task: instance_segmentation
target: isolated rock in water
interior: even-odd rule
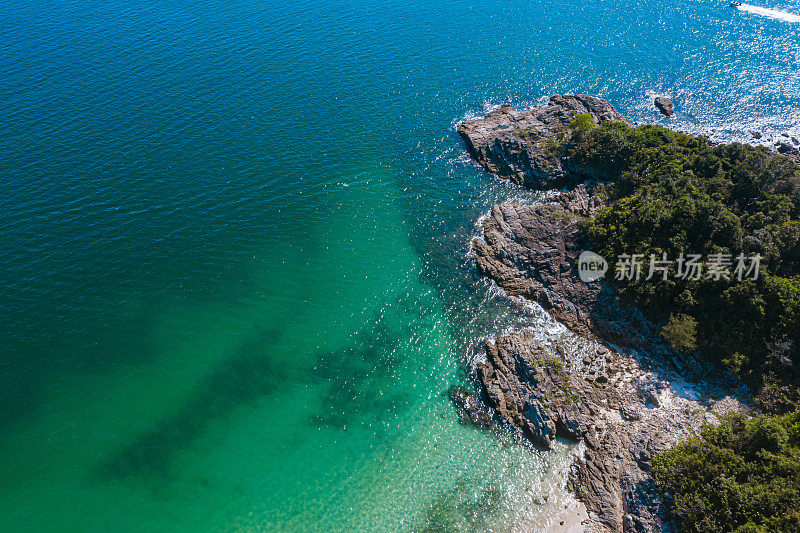
[[[674,106],[671,100],[665,97],[657,97],[654,102],[655,106],[663,115],[668,116],[672,116],[674,113]]]
[[[464,141],[471,156],[489,172],[529,188],[542,189],[569,184],[573,185],[587,178],[605,178],[591,169],[583,169],[570,159],[561,156],[559,148],[563,143],[568,142],[572,132],[570,123],[580,115],[588,114],[595,124],[610,121],[627,122],[607,101],[598,98],[582,95],[557,95],[550,98],[548,106],[534,109],[519,110],[509,105],[504,105],[484,118],[465,122],[458,125],[457,130]]]
[[[763,135],[761,132],[757,131],[749,131],[750,135],[755,139],[761,139]]]
[[[482,428],[487,428],[491,426],[493,422],[492,415],[481,404],[474,393],[463,387],[458,386],[454,386],[449,389],[448,394],[450,400],[455,405],[458,412],[460,423],[467,425],[473,425]]]

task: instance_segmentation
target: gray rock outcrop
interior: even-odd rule
[[[578,223],[582,216],[590,214],[600,206],[600,201],[582,184],[572,191],[560,194],[553,203],[528,205],[513,203],[506,203],[493,206],[491,215],[483,223],[483,238],[473,240],[473,253],[479,273],[491,278],[510,295],[523,297],[538,302],[555,318],[577,333],[584,335],[593,335],[621,345],[640,348],[659,345],[658,334],[636,309],[622,306],[616,298],[616,288],[605,279],[585,284],[577,275],[577,260],[579,253],[589,247]]]
[[[673,103],[669,98],[663,97],[657,97],[654,101],[655,106],[663,115],[668,116],[672,116],[674,113],[674,107]]]
[[[450,400],[456,408],[460,423],[467,425],[472,425],[484,429],[491,427],[494,423],[493,416],[484,406],[473,392],[464,387],[458,386],[452,386],[448,391],[448,396]]]
[[[601,346],[584,354],[584,360],[577,364],[568,362],[526,333],[514,333],[486,343],[486,359],[476,363],[476,370],[489,404],[494,408],[499,419],[509,426],[517,429],[537,447],[548,449],[556,437],[583,441],[587,447],[583,458],[572,467],[569,484],[590,511],[594,521],[592,531],[616,532],[661,531],[665,529],[666,511],[650,475],[650,458],[705,422],[706,407],[697,402],[674,395],[666,383],[639,367],[637,362]],[[653,404],[653,398],[657,398],[658,407]]]
[[[457,130],[464,141],[471,156],[489,172],[529,188],[542,189],[573,184],[588,178],[602,178],[589,169],[583,169],[568,158],[559,157],[558,147],[568,137],[571,122],[581,115],[588,115],[595,124],[610,121],[627,122],[608,102],[598,98],[582,95],[557,95],[550,98],[548,107],[520,110],[506,104],[484,118],[465,122],[458,125]]]

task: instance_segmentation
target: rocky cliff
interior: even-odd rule
[[[568,143],[573,121],[587,113],[593,122],[625,121],[608,102],[590,96],[552,96],[548,107],[520,111],[506,105],[484,118],[460,124],[458,129],[472,157],[487,170],[524,186],[540,189],[568,186],[572,188],[550,195],[548,202],[529,205],[510,203],[495,205],[483,224],[483,236],[472,241],[477,271],[495,281],[510,296],[534,300],[572,331],[590,340],[592,347],[576,359],[519,331],[486,343],[484,356],[472,368],[484,401],[497,419],[538,447],[547,449],[557,436],[586,443],[586,454],[573,468],[570,485],[591,512],[590,531],[645,532],[670,530],[663,505],[649,473],[651,457],[704,423],[714,421],[719,414],[742,406],[725,392],[730,386],[693,360],[687,360],[664,344],[656,328],[635,309],[620,303],[612,280],[581,281],[577,269],[578,254],[590,247],[579,222],[602,206],[601,198],[593,194],[595,183],[605,178],[597,169],[583,168],[551,146],[553,142]],[[687,383],[686,376],[695,377],[699,383]]]
[[[464,141],[471,156],[489,172],[508,179],[520,185],[532,188],[542,189],[577,183],[584,179],[605,177],[588,168],[582,168],[568,158],[558,157],[555,148],[569,136],[571,122],[581,115],[589,115],[595,124],[610,121],[628,122],[609,103],[601,99],[584,95],[557,95],[550,98],[549,105],[541,108],[519,110],[509,105],[502,106],[482,119],[461,123],[456,129]]]

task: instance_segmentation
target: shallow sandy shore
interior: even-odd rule
[[[589,518],[585,504],[579,502],[565,510],[557,520],[552,528],[550,528],[549,533],[585,533]]]

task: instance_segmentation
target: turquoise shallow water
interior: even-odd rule
[[[4,104],[0,139],[2,182],[0,238],[0,336],[0,529],[9,531],[402,530],[459,531],[541,530],[566,499],[557,488],[569,450],[536,454],[499,435],[483,434],[458,424],[444,393],[450,385],[466,381],[462,362],[482,337],[516,324],[542,325],[528,310],[512,307],[475,276],[465,256],[475,221],[496,199],[531,196],[485,175],[467,162],[452,126],[503,102],[532,105],[548,94],[577,91],[604,96],[635,121],[657,121],[727,139],[745,139],[749,128],[798,136],[800,91],[797,23],[708,1],[622,2],[449,1],[431,2],[132,2],[27,1],[0,6],[0,95]],[[668,120],[655,115],[649,102],[656,93],[674,97],[678,115]],[[800,14],[800,3],[769,1],[758,6]]]

